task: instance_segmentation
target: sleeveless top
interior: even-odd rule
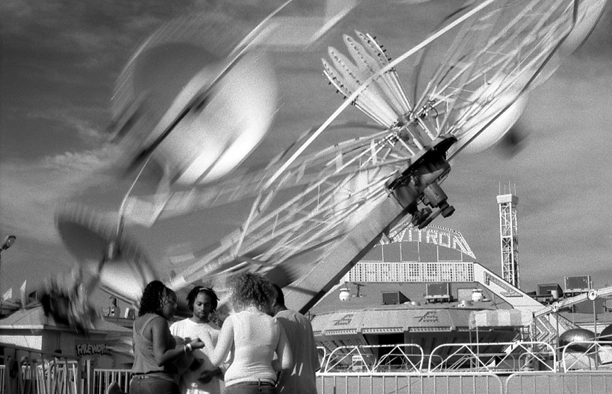
[[[259,381],[275,382],[276,374],[271,365],[280,336],[280,328],[275,319],[263,313],[255,313],[247,311],[242,311],[229,316],[233,323],[234,331],[234,352],[233,359],[225,374],[225,383],[226,387],[245,381]]]
[[[317,394],[316,379],[316,372],[319,367],[319,360],[316,345],[312,328],[310,321],[303,315],[295,311],[289,310],[278,311],[275,317],[284,330],[293,356],[294,365],[293,370],[283,371],[280,375],[276,391],[280,394]]]
[[[134,346],[134,362],[132,368],[132,373],[141,374],[155,372],[161,372],[175,376],[177,373],[176,364],[169,362],[162,366],[158,365],[155,359],[152,340],[147,339],[144,335],[144,330],[151,321],[156,318],[164,318],[156,314],[146,314],[143,318],[145,319],[139,330],[136,329],[136,321],[134,324],[133,336]],[[167,336],[171,348],[175,346],[175,341],[168,329]]]

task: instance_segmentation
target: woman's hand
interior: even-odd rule
[[[205,347],[205,345],[203,341],[199,338],[197,338],[187,344],[193,349],[200,349],[204,347]]]
[[[212,371],[206,370],[202,372],[198,378],[198,381],[203,384],[205,384],[209,383],[212,379],[213,378]]]
[[[206,384],[210,382],[212,378],[218,376],[222,378],[223,373],[221,369],[217,367],[211,370],[206,370],[201,373],[198,379],[198,381],[202,383],[202,384]]]

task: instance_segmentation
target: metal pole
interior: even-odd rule
[[[558,309],[557,308],[555,312],[556,328],[556,345],[555,349],[557,360],[560,360],[560,355],[561,355],[559,347],[560,345],[559,323],[559,321]],[[555,368],[556,370],[556,365]]]
[[[594,344],[595,352],[594,356],[595,360],[595,369],[598,370],[598,358],[599,348],[597,344],[597,320],[596,305],[596,301],[594,298],[592,302],[593,304],[593,322],[594,340]]]

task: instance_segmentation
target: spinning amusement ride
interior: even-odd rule
[[[402,48],[388,48],[397,55],[391,60],[381,42],[371,34],[354,31],[342,36],[346,48],[329,47],[322,69],[325,76],[345,101],[320,124],[305,131],[296,141],[264,159],[257,153],[265,144],[283,93],[268,54],[275,50],[283,6],[254,27],[211,14],[191,15],[169,22],[145,41],[128,62],[118,80],[112,102],[112,139],[122,151],[119,171],[134,182],[114,214],[104,215],[82,205],[68,205],[57,213],[57,227],[66,246],[92,281],[85,287],[98,287],[135,306],[144,286],[152,279],[160,279],[179,292],[198,284],[212,284],[222,293],[229,278],[246,270],[262,273],[285,288],[289,307],[306,312],[382,237],[410,226],[422,228],[440,215],[447,217],[455,212],[441,186],[451,169],[450,161],[459,154],[482,151],[499,141],[509,131],[527,105],[530,92],[548,79],[563,59],[571,54],[588,36],[602,13],[606,0],[471,0],[447,17],[423,42],[397,56]],[[242,222],[196,248],[171,255],[164,261],[152,261],[128,232],[134,224],[148,227],[179,217],[205,211],[211,215],[238,210]],[[156,173],[155,192],[148,195],[136,191],[144,173]],[[321,148],[321,136],[345,130],[357,135]],[[352,11],[341,7],[322,24],[332,26]],[[357,108],[370,119],[364,120],[352,107]]]

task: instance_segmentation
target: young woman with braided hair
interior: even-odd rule
[[[130,394],[179,394],[179,388],[177,378],[177,369],[173,361],[194,350],[202,348],[204,344],[200,339],[196,339],[184,345],[177,347],[175,339],[171,335],[168,325],[168,321],[174,314],[176,310],[176,294],[159,281],[154,280],[145,287],[140,303],[138,317],[135,321],[133,329],[134,343],[134,363],[132,368],[133,376],[130,386]]]

